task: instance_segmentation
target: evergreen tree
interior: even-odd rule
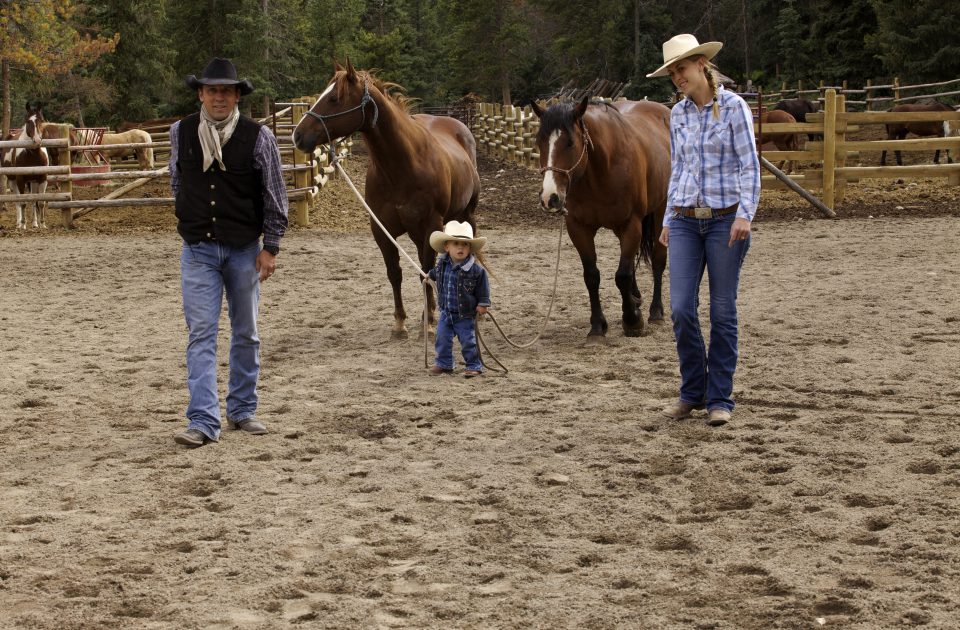
[[[876,34],[867,37],[868,44],[878,55],[887,73],[905,78],[910,82],[940,81],[960,75],[960,45],[957,35],[960,30],[960,13],[952,3],[939,0],[871,0],[876,13],[878,27]]]

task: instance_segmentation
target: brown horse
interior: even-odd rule
[[[623,326],[626,336],[640,336],[645,328],[640,312],[641,297],[636,280],[637,255],[652,264],[654,289],[649,311],[650,322],[663,320],[662,278],[668,251],[658,240],[666,204],[670,170],[669,108],[646,101],[590,105],[585,97],[579,104],[558,103],[545,110],[533,101],[532,106],[540,121],[537,143],[543,181],[540,197],[541,206],[549,210],[566,209],[566,227],[580,256],[591,308],[589,344],[601,340],[608,327],[600,302],[599,292],[600,280],[594,238],[600,228],[611,229],[620,241],[620,258],[615,280],[622,296]]]
[[[26,122],[21,129],[8,135],[8,139],[30,140],[34,142],[35,146],[23,148],[13,148],[4,150],[2,158],[3,167],[41,167],[49,165],[49,157],[46,149],[41,146],[44,121],[41,107],[28,104],[26,108]],[[14,175],[8,178],[8,184],[13,192],[18,195],[31,194],[45,194],[47,186],[46,175]],[[27,225],[25,203],[32,203],[34,208],[32,228],[46,227],[44,216],[47,203],[42,201],[28,202],[16,201],[16,217],[17,229],[26,229]]]
[[[904,140],[910,132],[919,137],[949,137],[953,129],[948,122],[931,121],[927,122],[913,122],[891,123],[886,125],[887,140]],[[926,102],[926,103],[906,104],[896,105],[888,111],[892,112],[953,112],[953,108],[937,101]],[[897,165],[902,165],[901,151],[895,150]],[[885,166],[887,150],[882,150],[880,165]],[[933,163],[939,164],[940,149],[936,149]],[[947,148],[946,153],[948,163],[953,163]]]
[[[384,82],[368,71],[356,71],[348,59],[346,69],[336,62],[334,76],[317,101],[293,131],[293,142],[299,150],[310,153],[318,146],[359,131],[369,151],[370,161],[366,176],[365,201],[394,238],[407,233],[416,246],[421,267],[426,272],[434,266],[436,254],[429,244],[429,235],[451,220],[466,221],[476,230],[474,214],[481,188],[476,163],[475,140],[467,127],[454,118],[421,114],[409,115],[407,98],[390,90],[399,86]],[[394,338],[405,338],[407,334],[401,292],[402,273],[398,250],[371,219],[371,229],[382,254],[393,291],[395,308],[392,334]],[[424,315],[432,327],[436,321],[431,289],[427,286],[429,308]]]
[[[778,133],[763,132],[761,123],[761,136],[757,138],[757,149],[771,141],[779,151],[800,151],[800,135],[796,133]],[[797,121],[792,114],[784,110],[769,110],[763,112],[760,118],[762,124],[770,123],[775,124],[796,123]],[[783,169],[786,162],[785,174],[793,172],[794,160],[786,160],[779,163],[778,168]]]

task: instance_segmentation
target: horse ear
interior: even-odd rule
[[[538,118],[542,118],[543,114],[545,110],[541,107],[536,99],[531,99],[530,104],[534,113],[535,113]]]
[[[344,68],[334,56],[333,60],[334,68],[334,73],[344,70]]]
[[[587,107],[589,103],[589,95],[585,95],[581,101],[576,107],[573,112],[575,119],[582,118],[586,111]]]
[[[348,56],[346,59],[346,70],[348,77],[352,79],[356,77],[356,71]]]

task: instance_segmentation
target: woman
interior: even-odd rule
[[[689,417],[693,410],[707,408],[709,425],[719,426],[729,422],[734,406],[732,391],[737,358],[738,327],[736,301],[741,266],[751,242],[751,223],[759,202],[760,177],[751,110],[742,98],[724,89],[710,60],[721,50],[722,42],[699,43],[692,34],[677,35],[663,44],[664,64],[647,77],[669,76],[684,97],[671,111],[671,174],[667,206],[660,241],[669,249],[670,299],[681,374],[680,398],[663,411],[674,420]],[[710,312],[709,352],[705,346],[698,317],[699,287],[705,268],[709,276]]]

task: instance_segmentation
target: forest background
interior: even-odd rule
[[[808,86],[849,80],[851,86],[889,82],[896,75],[905,83],[940,81],[960,77],[960,14],[950,2],[927,0],[413,0],[0,0],[0,58],[2,65],[4,128],[19,120],[25,101],[43,101],[47,119],[89,126],[184,114],[196,109],[196,96],[183,84],[186,74],[199,74],[212,56],[230,57],[257,90],[243,101],[248,114],[263,115],[273,100],[321,92],[332,74],[332,60],[349,58],[359,68],[379,68],[381,78],[400,84],[424,106],[445,105],[471,92],[489,101],[518,103],[551,94],[570,81],[583,87],[597,78],[630,83],[626,97],[668,100],[673,90],[668,80],[644,78],[662,62],[661,43],[676,33],[693,32],[701,41],[722,40],[725,46],[716,60],[723,72],[742,85],[748,80],[769,90],[801,80]]]

